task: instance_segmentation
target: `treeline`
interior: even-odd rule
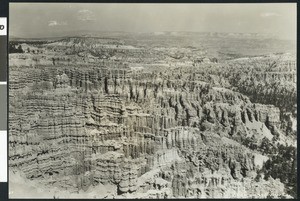
[[[264,163],[262,169],[257,171],[257,175],[255,179],[257,182],[261,178],[267,180],[271,177],[274,179],[279,179],[285,186],[287,190],[286,193],[296,198],[297,194],[297,168],[296,153],[297,149],[293,146],[289,146],[276,143],[274,139],[271,141],[265,137],[259,143],[255,137],[246,137],[242,142],[242,144],[251,149],[256,150],[267,155],[268,155],[269,159]]]
[[[274,136],[272,140],[267,139],[269,138],[264,137],[262,140],[258,141],[258,139],[254,137],[254,135],[250,136],[252,137],[248,137],[242,138],[242,141],[241,141],[243,145],[251,149],[251,150],[255,150],[263,153],[268,155],[271,154],[276,153],[278,148],[277,147],[276,142],[278,139],[278,135]]]
[[[280,180],[285,186],[287,190],[287,193],[295,198],[297,198],[297,167],[296,154],[297,150],[295,147],[291,146],[285,146],[281,144],[277,146],[276,147],[276,152],[274,152],[264,164],[262,169],[258,171],[258,176],[256,177],[262,177],[262,175],[264,175],[264,179],[268,180],[271,176],[274,179],[280,179]]]
[[[52,43],[57,41],[58,40],[53,41],[49,40],[50,41],[42,40],[19,40],[15,41],[10,41],[11,44],[20,44],[24,43],[30,45],[40,45]]]
[[[254,60],[244,61],[241,63],[238,62],[230,63],[224,66],[220,76],[221,76],[228,80],[232,87],[236,90],[245,95],[249,97],[252,102],[256,103],[267,104],[271,104],[276,106],[280,108],[281,113],[291,112],[295,117],[296,103],[296,83],[289,81],[284,81],[280,78],[281,74],[278,74],[278,79],[265,79],[261,77],[256,76],[273,70],[277,65],[277,60],[267,59],[269,60]]]
[[[236,86],[239,92],[244,94],[248,96],[252,102],[256,102],[264,104],[271,104],[279,107],[282,112],[290,112],[293,114],[296,110],[296,100],[297,94],[296,89],[296,85],[291,83],[286,83],[278,81],[264,81],[258,80],[252,77],[245,79],[240,79]]]
[[[9,44],[9,53],[24,53],[24,50],[23,50],[21,45],[17,45],[10,43]]]

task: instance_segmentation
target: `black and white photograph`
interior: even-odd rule
[[[8,172],[9,198],[90,199],[120,199],[231,198],[242,199],[297,198],[297,54],[297,3],[291,3],[9,3],[8,52],[9,77],[8,94]]]

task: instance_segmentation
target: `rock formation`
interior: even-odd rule
[[[245,138],[250,137],[257,139],[258,147],[264,137],[272,141],[275,134],[285,136],[281,126],[280,110],[277,106],[251,102],[248,97],[237,91],[220,86],[223,78],[211,77],[196,66],[183,67],[155,68],[137,72],[123,62],[108,60],[79,64],[80,56],[76,55],[74,63],[64,59],[54,62],[37,62],[32,65],[19,65],[11,64],[10,83],[9,127],[10,131],[9,146],[9,165],[11,170],[23,173],[28,180],[33,180],[44,186],[66,189],[71,192],[86,191],[100,185],[113,185],[117,189],[115,194],[103,195],[109,198],[211,198],[265,198],[270,194],[274,197],[287,196],[282,182],[273,178],[257,180],[257,172],[268,158],[268,155],[258,150],[253,150],[243,144]],[[60,52],[65,48],[74,52],[91,50],[89,45],[81,46],[74,39],[43,45],[44,50]],[[146,50],[125,47],[122,51],[135,58],[138,53],[144,55]],[[111,50],[111,46],[93,46],[95,52],[103,49],[102,53]],[[17,63],[16,53],[10,57]],[[285,144],[285,141],[279,140],[278,143]]]

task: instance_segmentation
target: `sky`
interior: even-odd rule
[[[296,40],[296,3],[280,3],[224,4],[161,4],[104,3],[9,3],[9,35],[17,37],[40,37],[63,36],[67,34],[74,34],[81,30],[96,32],[105,31],[146,32],[175,31],[204,32],[221,32],[244,33],[251,33],[274,34],[283,39]]]

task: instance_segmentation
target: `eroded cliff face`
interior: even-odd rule
[[[40,182],[47,186],[52,185],[77,191],[82,189],[86,190],[100,183],[104,185],[110,184],[117,186],[117,192],[109,197],[150,197],[157,198],[184,197],[207,198],[242,197],[265,197],[272,189],[272,185],[276,185],[277,191],[271,194],[277,196],[284,195],[283,186],[279,181],[268,181],[258,182],[254,181],[257,169],[260,165],[255,158],[265,158],[259,153],[255,153],[239,143],[243,137],[255,135],[259,140],[265,137],[272,139],[273,135],[269,127],[276,129],[280,121],[277,107],[251,103],[247,97],[227,89],[212,87],[208,84],[194,80],[181,80],[163,79],[155,74],[144,79],[134,79],[136,75],[130,69],[106,70],[79,70],[54,68],[49,67],[49,72],[45,72],[45,68],[37,71],[36,76],[32,72],[26,84],[32,83],[32,87],[26,90],[20,83],[10,85],[17,93],[11,93],[10,104],[10,167],[14,170],[20,170],[25,173],[26,177]],[[263,190],[259,193],[255,190],[258,184]],[[33,91],[40,86],[47,89],[40,91]],[[44,81],[36,83],[42,77]]]
[[[70,198],[80,194],[95,198],[259,198],[288,196],[284,184],[272,178],[265,179],[259,172],[270,157],[263,150],[266,140],[276,144],[291,143],[284,129],[292,127],[292,116],[286,116],[286,125],[282,126],[282,113],[279,107],[257,103],[252,103],[248,97],[239,92],[233,90],[228,80],[221,76],[222,69],[214,64],[208,68],[200,65],[181,66],[184,61],[174,67],[173,63],[166,65],[160,63],[156,66],[140,64],[141,68],[133,67],[127,63],[111,59],[105,59],[117,45],[101,46],[91,43],[82,46],[80,39],[73,47],[74,40],[52,43],[43,46],[43,51],[50,51],[45,58],[42,53],[32,57],[28,54],[20,55],[11,55],[9,106],[9,162],[11,179],[23,174],[24,180],[49,190],[48,194],[63,197],[62,191],[70,193]],[[120,43],[121,49],[113,54],[130,55],[126,60],[141,60],[140,56],[145,55],[148,50],[130,47]],[[164,50],[149,52],[148,59],[156,55]],[[63,51],[67,52],[66,55],[57,55]]]

